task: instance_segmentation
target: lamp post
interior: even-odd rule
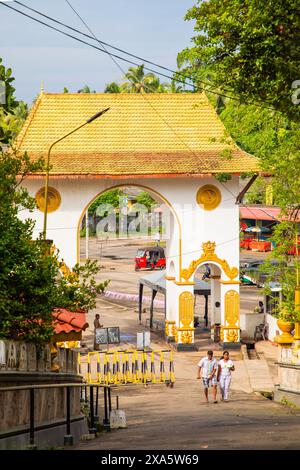
[[[49,173],[50,157],[51,151],[54,146],[61,141],[86,125],[92,122],[96,119],[98,118],[110,109],[111,108],[107,108],[95,114],[82,124],[71,131],[54,142],[53,142],[49,148],[47,158],[46,172],[45,179],[45,196],[44,194],[45,200],[44,214],[43,233],[43,239],[46,240],[47,221],[48,203],[48,197],[49,177]]]

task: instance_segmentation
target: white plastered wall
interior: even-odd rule
[[[202,243],[209,241],[217,243],[215,252],[218,257],[227,261],[230,267],[239,267],[239,208],[234,202],[239,191],[238,177],[234,177],[226,183],[222,184],[212,177],[167,178],[134,180],[128,179],[117,180],[90,178],[54,178],[50,177],[49,185],[58,190],[61,196],[61,204],[57,211],[48,214],[47,238],[52,239],[55,245],[60,251],[61,258],[71,267],[78,261],[78,230],[79,222],[89,204],[101,193],[118,185],[137,186],[152,190],[172,206],[172,212],[178,214],[170,218],[170,238],[167,244],[167,277],[170,263],[173,260],[176,281],[180,281],[180,268],[188,268],[191,262],[200,258],[202,251]],[[197,204],[196,197],[198,189],[205,184],[213,184],[219,188],[222,198],[220,205],[212,211],[205,210]],[[184,291],[192,291],[190,286],[179,285],[167,280],[167,319],[179,322],[179,313],[178,302],[179,294]],[[35,236],[42,232],[43,226],[43,213],[36,209],[34,213],[22,212],[21,218],[31,217],[36,220]],[[30,194],[34,196],[39,189],[44,186],[44,178],[34,178],[25,180],[24,186],[28,188]],[[224,293],[233,286],[221,284],[221,319],[222,325],[224,320]],[[228,280],[222,269],[221,280]],[[236,283],[233,287],[237,292],[240,287]],[[181,257],[180,254],[180,238],[181,240]],[[215,282],[215,293],[218,288]]]

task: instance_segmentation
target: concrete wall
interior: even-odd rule
[[[263,323],[264,316],[263,314],[247,313],[241,313],[240,316],[240,320],[241,334],[242,338],[244,338],[253,339],[256,326],[260,325],[259,324]]]
[[[279,373],[279,381],[280,385],[275,388],[274,400],[280,402],[289,402],[286,404],[291,404],[295,406],[300,407],[300,364],[297,365],[291,364],[278,363]]]
[[[275,336],[281,334],[281,331],[277,325],[277,318],[269,314],[267,314],[267,320],[269,331],[269,339],[270,341],[274,341]]]
[[[36,346],[30,343],[1,340],[0,345],[0,449],[25,447],[29,442],[28,430],[30,419],[30,390],[17,389],[12,391],[3,391],[2,388],[11,387],[19,387],[29,385],[41,385],[78,384],[82,382],[82,378],[77,372],[77,352],[70,350],[60,349],[56,358],[56,364],[59,368],[59,372],[51,372],[51,352],[48,346],[41,350],[37,350]],[[34,393],[34,404],[35,426],[49,426],[49,429],[38,432],[37,441],[42,446],[51,446],[64,445],[58,429],[66,419],[66,389],[57,387],[50,388],[36,389]],[[86,430],[86,420],[81,412],[80,395],[80,387],[71,388],[71,418],[77,421],[72,424],[75,435],[80,435],[80,429]],[[19,436],[9,436],[13,432],[18,432]]]

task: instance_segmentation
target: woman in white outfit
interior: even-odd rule
[[[226,403],[228,401],[228,397],[231,380],[231,372],[235,370],[235,368],[232,360],[229,359],[229,352],[224,350],[222,359],[219,362],[218,372],[217,379],[219,382],[222,398]]]

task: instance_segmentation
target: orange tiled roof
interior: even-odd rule
[[[99,118],[56,145],[51,153],[51,175],[100,175],[111,177],[125,175],[135,176],[142,175],[172,175],[226,173],[238,173],[248,171],[259,171],[258,160],[253,156],[241,150],[226,133],[224,126],[204,93],[176,94],[86,94],[54,94],[42,93],[35,104],[17,140],[17,146],[20,151],[27,151],[32,158],[46,157],[49,147],[53,142],[85,121],[99,110],[110,107],[109,111]],[[230,147],[231,157],[226,156],[226,152]]]
[[[52,316],[55,318],[54,322],[55,330],[55,334],[59,334],[63,332],[66,333],[70,333],[71,331],[80,332],[85,329],[90,325],[86,322],[86,318],[85,313],[73,312],[63,308],[59,308],[61,309],[56,309],[52,312]]]

